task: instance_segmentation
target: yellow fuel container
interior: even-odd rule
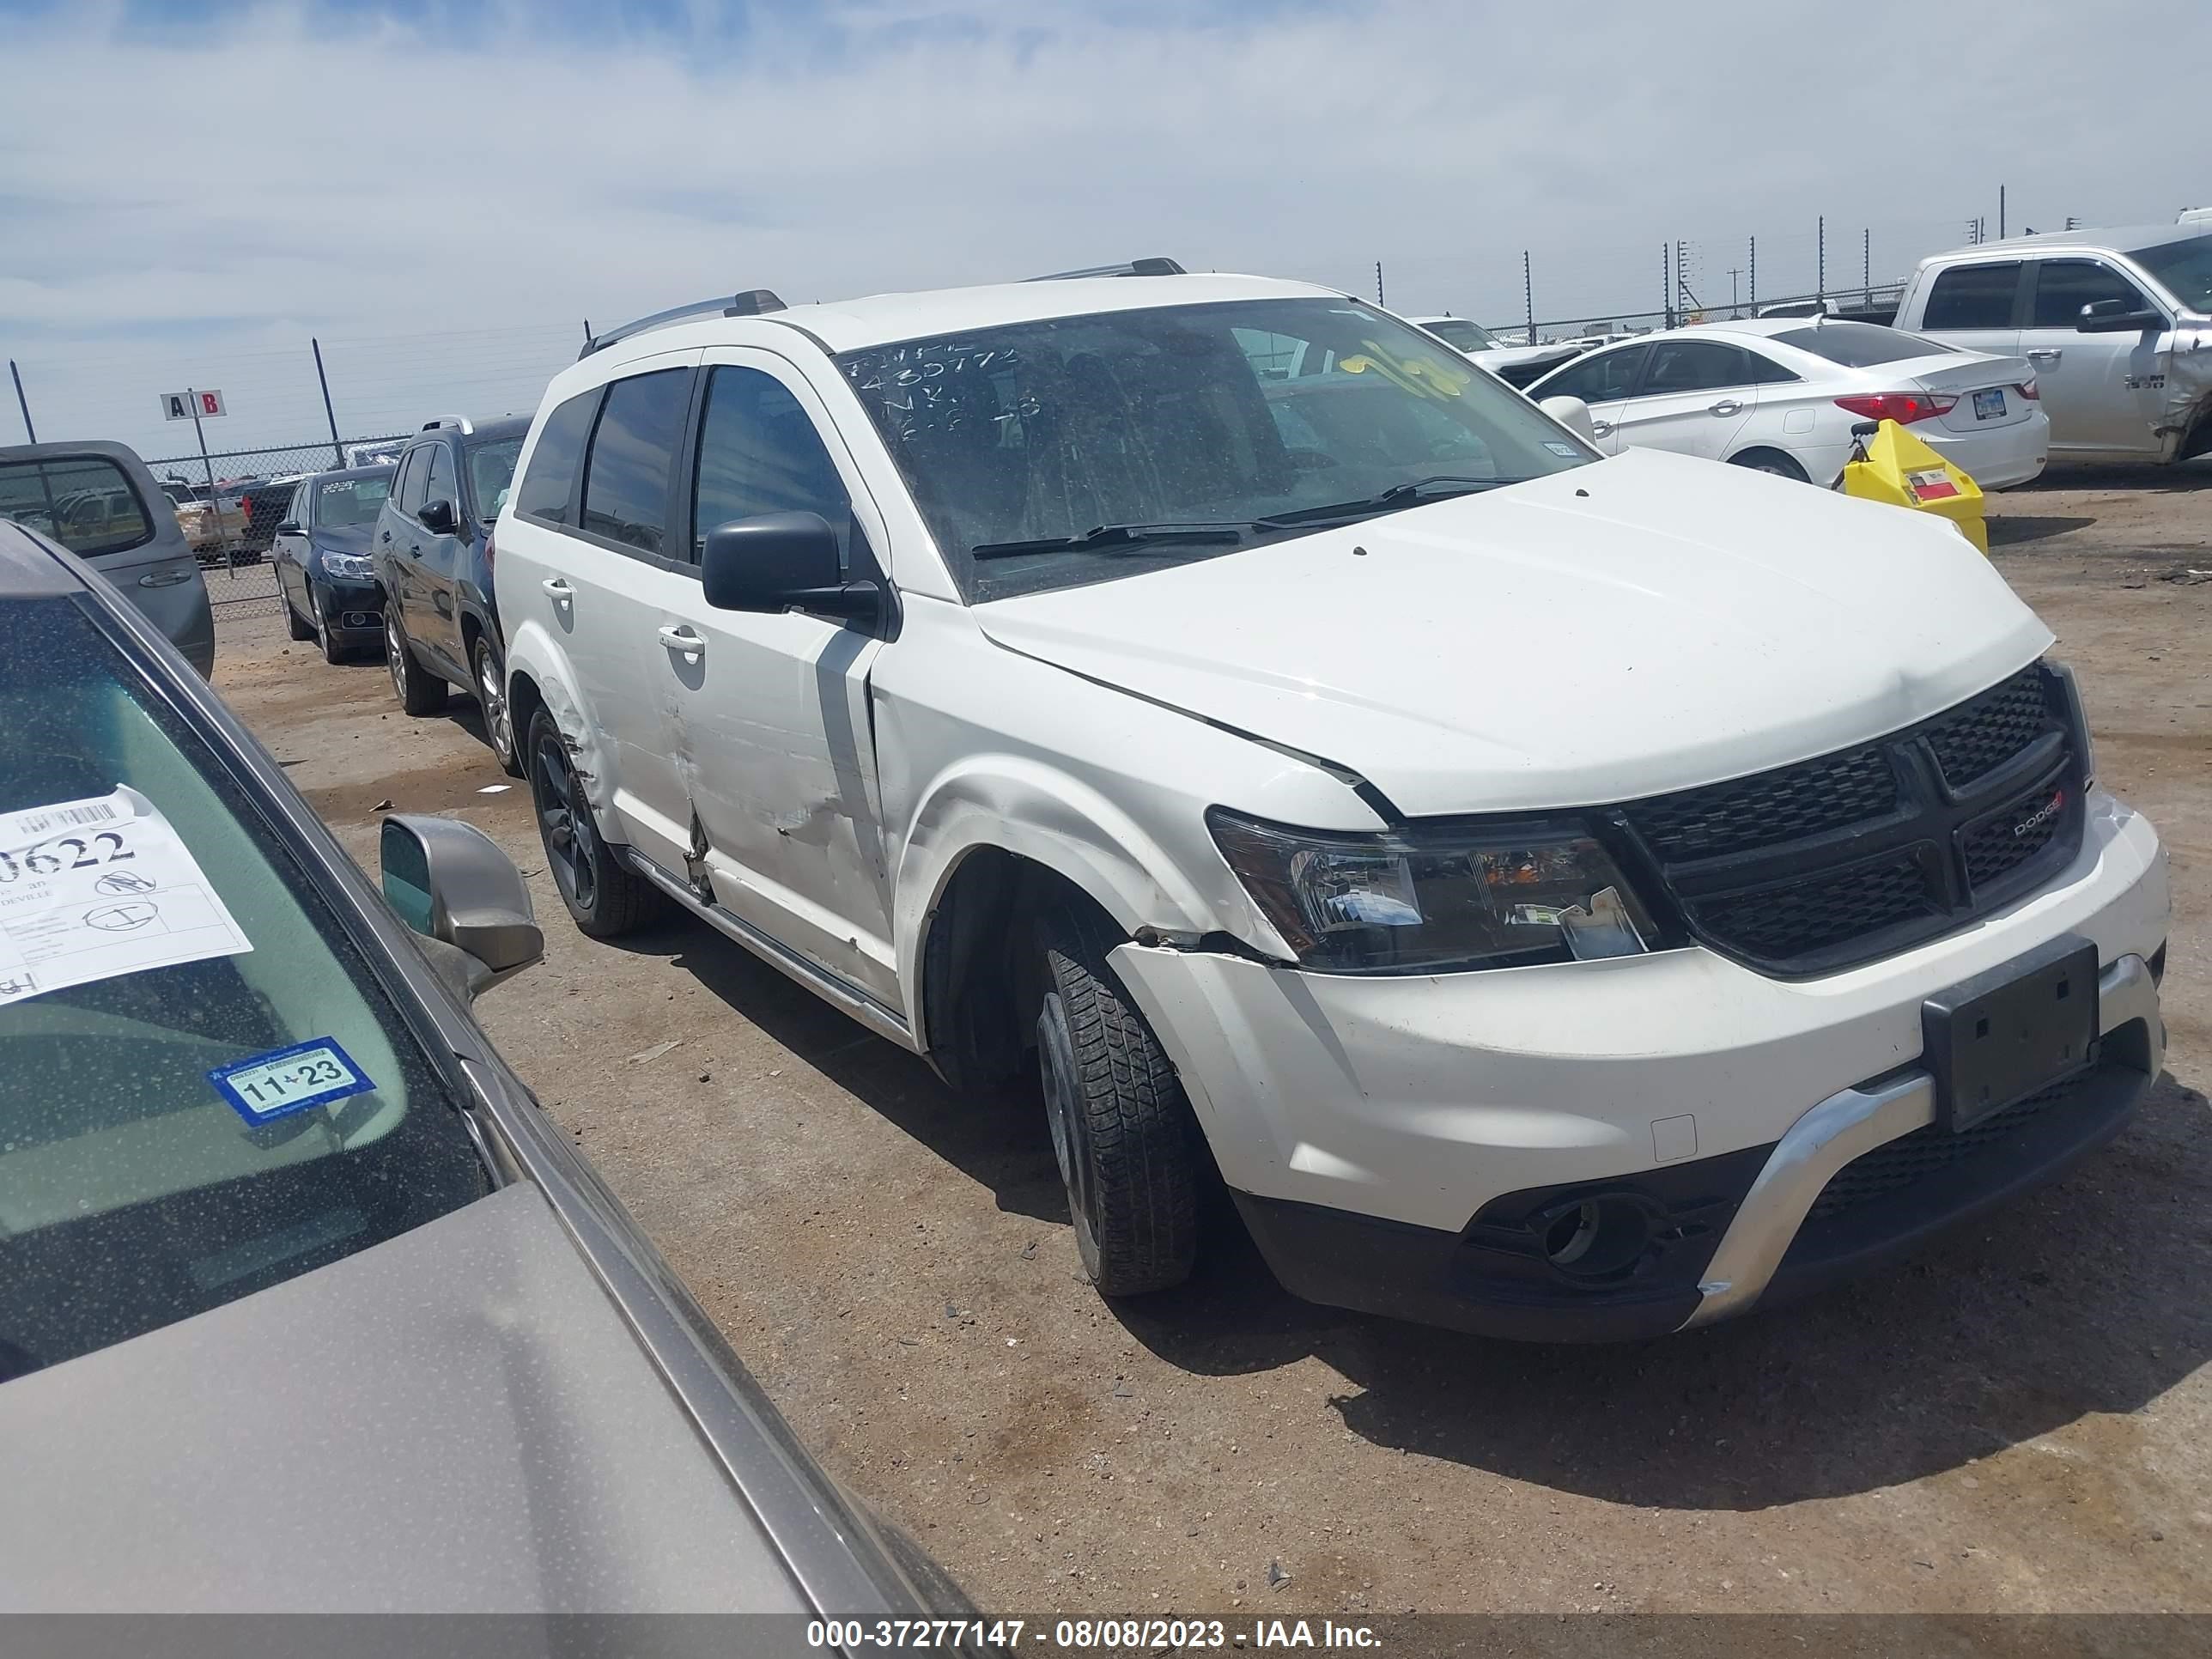
[[[1967,474],[1943,460],[1931,447],[1893,420],[1884,420],[1863,446],[1865,459],[1850,460],[1843,470],[1841,486],[1845,494],[1936,514],[1950,519],[1985,556],[1989,551],[1982,491]]]

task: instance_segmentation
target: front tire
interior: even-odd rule
[[[1200,1153],[1196,1127],[1171,1063],[1105,961],[1111,943],[1099,918],[1068,906],[1047,912],[1037,930],[1045,969],[1036,1030],[1046,1109],[1085,1272],[1103,1295],[1125,1296],[1167,1289],[1188,1279],[1196,1255]]]
[[[282,598],[290,640],[296,641],[304,641],[316,637],[315,630],[310,623],[302,619],[288,594],[283,594]]]
[[[501,655],[489,635],[479,635],[471,653],[474,690],[491,750],[505,774],[518,777],[522,775],[508,700]]]
[[[415,657],[400,622],[397,602],[387,599],[385,609],[385,643],[388,672],[404,711],[410,715],[428,715],[440,711],[447,701],[449,688],[442,678],[430,674]]]
[[[319,642],[325,661],[337,665],[343,660],[347,653],[337,642],[330,627],[327,612],[320,595],[310,584],[308,592],[313,617],[313,633]]]
[[[581,933],[606,939],[628,933],[661,915],[669,902],[659,890],[629,868],[599,835],[590,804],[571,763],[568,746],[550,711],[540,707],[532,715],[526,741],[529,762],[528,774],[547,863],[565,904]]]

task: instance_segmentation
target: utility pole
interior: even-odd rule
[[[1668,245],[1662,242],[1662,265],[1664,325],[1670,330],[1675,325],[1672,273],[1672,251]]]
[[[1748,273],[1748,302],[1755,313],[1756,309],[1756,240],[1755,235],[1749,238]]]
[[[34,443],[38,442],[27,404],[20,372],[15,360],[9,359],[9,368],[28,442]]]
[[[1527,344],[1533,347],[1536,343],[1534,318],[1532,270],[1530,252],[1524,249],[1523,258],[1524,293],[1524,305],[1527,329]]]
[[[1863,296],[1863,303],[1870,305],[1870,228],[1863,228],[1863,284],[1868,292]]]
[[[1378,307],[1384,306],[1384,294],[1383,270],[1382,262],[1378,260],[1376,264],[1376,289]]]
[[[1816,299],[1825,301],[1825,216],[1820,216],[1818,220]]]
[[[332,444],[335,467],[344,468],[345,460],[335,420],[331,399],[318,340],[311,337],[311,344]]]
[[[2007,233],[2006,198],[2006,186],[2001,184],[2000,188],[1999,240],[2002,240]]]
[[[1731,316],[1737,315],[1739,311],[1738,298],[1738,280],[1741,268],[1731,266],[1729,272],[1731,282]]]

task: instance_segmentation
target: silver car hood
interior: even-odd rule
[[[735,1486],[726,1478],[536,1188],[519,1183],[387,1243],[223,1307],[0,1386],[0,1611],[442,1612],[809,1611]]]

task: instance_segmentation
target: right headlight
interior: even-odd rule
[[[1556,822],[1421,828],[1366,835],[1304,830],[1264,823],[1214,807],[1206,815],[1212,838],[1246,890],[1305,967],[1340,973],[1412,973],[1520,965],[1642,953],[1656,933],[1653,921],[1603,847],[1580,823]]]

